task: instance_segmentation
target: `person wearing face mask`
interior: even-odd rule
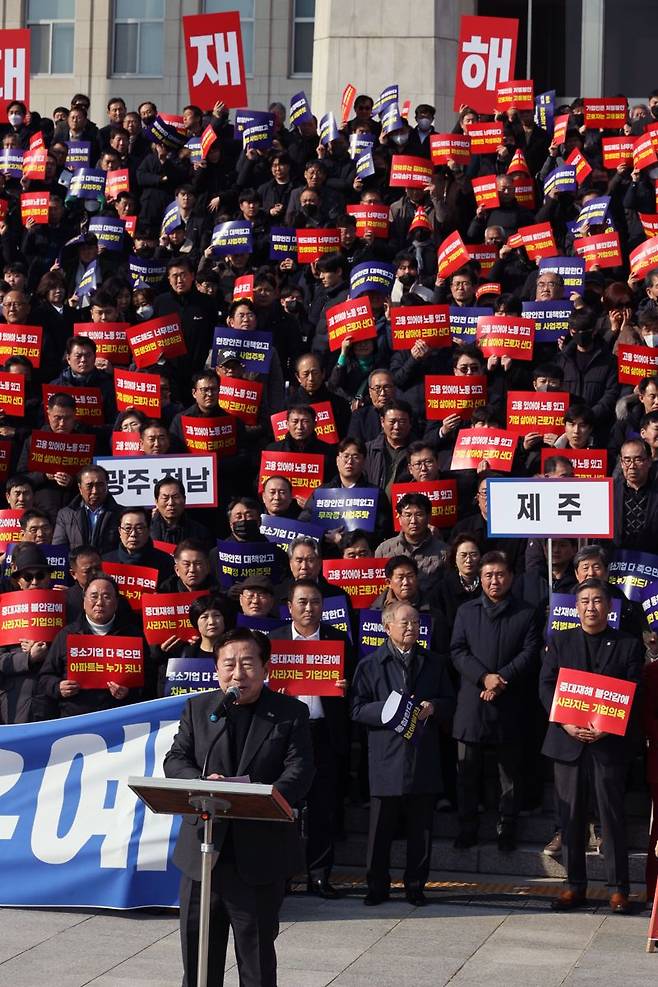
[[[17,141],[17,146],[26,151],[29,147],[29,142],[34,129],[26,125],[25,121],[27,114],[27,109],[24,103],[20,101],[10,102],[7,108],[7,115],[8,125],[4,127],[0,135],[0,140],[7,134],[13,135]]]
[[[606,430],[614,420],[616,403],[619,392],[616,359],[607,349],[595,333],[595,315],[591,309],[583,307],[570,317],[569,328],[571,339],[563,348],[556,361],[564,372],[564,388],[590,407],[594,416],[597,430]]]
[[[266,537],[260,531],[261,506],[255,498],[242,496],[230,501],[227,512],[227,516],[230,533],[226,540],[230,542],[251,544],[262,543],[270,548],[274,547],[275,564],[278,569],[279,579],[285,579],[290,573],[287,553],[277,546],[272,546]],[[217,572],[217,549],[212,549],[211,554],[212,569]]]
[[[430,136],[436,132],[433,123],[436,112],[435,107],[429,104],[419,104],[415,110],[416,126],[410,130],[406,151],[409,155],[425,157],[429,159],[431,155],[430,146]]]
[[[316,217],[322,221],[318,225],[323,226],[326,220],[334,217],[344,210],[344,196],[327,185],[328,170],[323,160],[309,160],[304,169],[304,185],[300,188],[293,189],[290,195],[285,216],[285,226],[296,226],[295,221],[300,214]],[[309,198],[303,194],[309,190],[318,196],[317,209],[310,212],[304,208],[303,200]]]
[[[397,251],[410,250],[409,243],[414,237],[414,233],[411,229],[418,209],[422,207],[426,215],[429,226],[428,232],[431,237],[434,233],[438,238],[442,229],[443,215],[442,205],[436,197],[436,188],[434,184],[430,184],[425,188],[405,187],[404,194],[391,205],[389,213],[389,245]],[[415,254],[418,263],[418,253]],[[430,270],[427,274],[434,274]]]
[[[502,227],[505,240],[521,227],[535,223],[535,214],[517,202],[513,177],[506,174],[499,174],[496,178],[496,185],[499,201],[499,205],[490,210],[481,205],[477,207],[476,213],[468,228],[467,235],[470,242],[477,243],[483,242],[485,229],[493,225]]]
[[[408,250],[400,250],[394,258],[394,264],[396,268],[396,277],[391,292],[391,303],[400,304],[403,295],[412,293],[424,299],[427,304],[431,303],[433,298],[433,290],[423,285],[419,278],[418,263],[414,253]]]
[[[135,290],[133,293],[133,303],[136,315],[140,321],[147,321],[153,318],[154,309],[153,302],[153,293],[151,288],[144,287]]]

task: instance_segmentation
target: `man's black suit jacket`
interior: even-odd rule
[[[173,778],[199,779],[211,743],[219,736],[210,756],[206,772],[229,776],[248,775],[252,782],[271,784],[294,806],[300,803],[310,788],[314,773],[312,748],[307,707],[294,698],[272,692],[265,686],[255,706],[252,723],[238,764],[232,762],[226,716],[214,723],[208,718],[222,697],[222,692],[214,691],[193,696],[185,706],[173,744],[164,761],[165,776]],[[301,848],[296,824],[250,821],[231,822],[233,851],[238,875],[247,885],[265,885],[290,876],[300,868]],[[183,819],[173,858],[175,864],[187,876],[197,881],[201,878],[200,844],[203,839],[203,824],[187,814]],[[214,824],[214,843],[219,852],[226,836],[228,824],[220,821]]]
[[[346,698],[337,696],[336,698],[322,696],[320,698],[329,733],[330,742],[333,749],[339,755],[347,754],[349,747],[349,707]],[[320,622],[320,641],[343,641],[345,645],[345,678],[350,680],[352,676],[354,667],[352,647],[346,634],[325,622]],[[292,622],[275,629],[270,634],[270,640],[292,640]]]
[[[542,704],[549,714],[560,668],[569,668],[588,672],[585,632],[580,627],[552,636],[544,654],[540,674],[539,691]],[[609,629],[599,651],[600,667],[599,674],[639,683],[643,665],[643,650],[638,640],[630,635]],[[586,745],[569,735],[559,723],[549,723],[542,751],[547,756],[559,761],[574,762],[580,758]],[[588,745],[591,755],[604,764],[620,763],[627,760],[632,750],[632,724],[624,737],[610,735]],[[636,710],[639,706],[637,695],[633,705]]]

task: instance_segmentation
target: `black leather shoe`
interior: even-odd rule
[[[477,845],[478,843],[478,838],[477,834],[473,832],[463,831],[458,834],[453,843],[453,847],[458,850],[465,850]]]
[[[405,895],[406,900],[408,903],[417,907],[422,907],[428,905],[428,900],[421,889],[407,891]]]
[[[388,901],[390,897],[389,893],[384,893],[368,892],[363,901],[364,906],[377,906]]]
[[[307,882],[307,893],[318,896],[325,899],[332,900],[338,899],[343,897],[344,893],[331,885],[327,879],[309,879]]]

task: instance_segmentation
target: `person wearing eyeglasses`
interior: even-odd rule
[[[416,906],[428,904],[424,892],[430,865],[434,805],[442,787],[440,752],[440,725],[450,721],[454,708],[454,693],[450,680],[447,663],[439,654],[418,645],[419,612],[407,603],[397,599],[384,608],[381,619],[388,639],[382,646],[358,662],[351,690],[350,704],[352,720],[368,728],[368,753],[370,796],[370,816],[367,853],[367,894],[363,903],[368,906],[378,906],[390,898],[390,848],[401,823],[407,840],[404,884],[406,901]],[[412,696],[419,708],[416,743],[412,743],[395,730],[382,728],[382,714],[384,705],[393,691]]]
[[[344,436],[347,431],[351,417],[350,408],[347,400],[327,387],[326,375],[319,357],[314,353],[307,353],[298,357],[295,363],[295,373],[296,383],[292,383],[288,395],[288,408],[294,404],[313,405],[323,402],[329,402],[333,412],[337,431],[340,436]]]
[[[117,636],[132,638],[142,643],[146,681],[150,681],[152,672],[148,647],[143,639],[141,627],[133,614],[119,609],[119,593],[116,583],[107,575],[96,572],[90,579],[84,590],[82,614],[58,633],[49,648],[38,677],[33,704],[33,719],[37,721],[115,708],[139,700],[144,694],[144,689],[127,687],[110,680],[105,688],[82,688],[76,680],[67,673],[68,638],[72,635]]]
[[[121,510],[118,516],[119,545],[116,549],[103,555],[104,561],[154,568],[158,570],[158,591],[162,583],[173,574],[173,561],[170,555],[155,548],[150,533],[151,513],[142,507],[126,507]]]
[[[430,527],[431,513],[431,503],[428,497],[423,494],[408,493],[404,495],[396,505],[400,526],[399,534],[381,543],[375,551],[375,556],[381,558],[391,558],[395,556],[403,555],[413,559],[418,567],[420,593],[423,598],[432,590],[440,573],[443,569],[447,545]]]
[[[31,721],[33,697],[40,668],[47,654],[49,645],[44,641],[19,640],[0,649],[0,724],[25,723]],[[21,543],[14,549],[12,561],[12,580],[15,585],[7,588],[27,592],[50,589],[51,575],[47,560],[40,548],[33,543]]]
[[[654,546],[658,538],[658,492],[654,483],[653,462],[650,448],[642,438],[628,440],[622,445],[619,458],[622,476],[615,479],[613,499],[614,511],[614,543],[617,548],[646,551],[648,546]]]
[[[348,436],[368,442],[380,435],[381,428],[380,413],[386,403],[396,398],[397,392],[396,386],[391,372],[383,369],[377,369],[369,373],[367,391],[360,400],[361,406],[356,410],[352,414],[348,429]]]

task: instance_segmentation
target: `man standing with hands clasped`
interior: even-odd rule
[[[419,906],[426,905],[424,887],[429,873],[434,805],[441,788],[439,723],[449,721],[454,708],[454,695],[444,658],[418,644],[419,615],[415,607],[396,600],[383,608],[382,621],[388,640],[379,648],[358,662],[352,689],[351,704],[352,719],[368,727],[369,778],[371,795],[367,859],[367,892],[364,905],[375,906],[389,899],[390,891],[390,850],[400,819],[404,821],[407,849],[404,883],[407,902]],[[419,707],[418,724],[412,741],[382,724],[382,712],[387,699],[395,691],[412,696]]]
[[[627,914],[631,908],[629,901],[629,871],[624,808],[625,780],[632,747],[628,728],[624,736],[611,735],[594,728],[591,723],[586,727],[551,722],[548,727],[542,753],[554,760],[554,775],[567,877],[567,888],[551,903],[555,911],[572,910],[585,904],[587,884],[586,851],[589,816],[588,789],[593,784],[600,815],[611,910],[616,913]],[[633,682],[639,682],[643,664],[643,651],[639,641],[626,633],[615,631],[608,626],[610,591],[607,583],[591,577],[578,585],[576,592],[576,608],[582,626],[552,637],[547,647],[540,675],[540,698],[546,710],[550,712],[560,668],[569,668]]]

